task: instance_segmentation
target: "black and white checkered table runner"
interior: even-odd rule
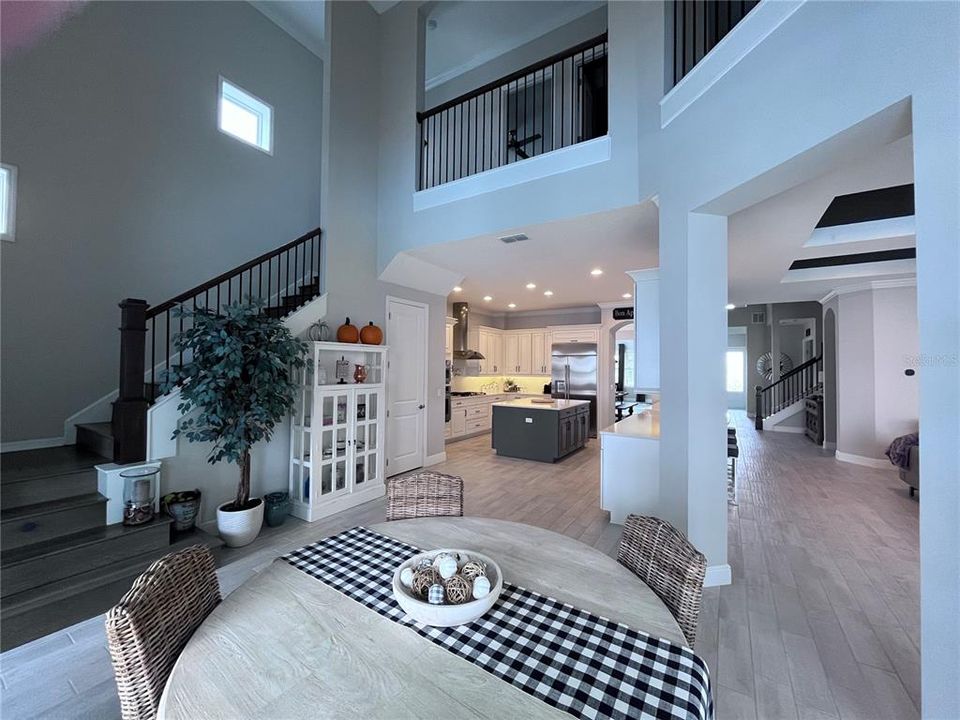
[[[283,557],[290,564],[399,624],[406,625],[426,638],[543,701],[580,718],[676,718],[710,720],[713,716],[713,703],[707,666],[692,650],[646,634],[537,593],[505,582],[498,602],[485,616],[465,626],[437,629],[411,620],[393,599],[392,580],[396,567],[421,550],[360,526],[302,548]]]

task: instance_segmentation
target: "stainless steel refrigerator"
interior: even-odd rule
[[[596,343],[563,343],[552,345],[551,360],[551,369],[552,397],[559,398],[586,400],[590,401],[590,436],[596,437],[597,421],[598,355]]]

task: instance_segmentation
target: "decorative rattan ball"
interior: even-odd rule
[[[445,587],[446,597],[449,603],[454,604],[460,604],[471,599],[472,589],[472,584],[460,575],[455,575],[445,581]]]
[[[477,577],[486,575],[486,567],[484,563],[477,561],[471,561],[464,564],[460,571],[460,573],[465,580],[472,582]]]
[[[432,566],[415,572],[412,580],[411,589],[414,594],[421,598],[426,598],[430,587],[440,581]]]

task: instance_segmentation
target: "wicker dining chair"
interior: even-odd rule
[[[410,475],[389,479],[387,489],[387,521],[424,517],[463,516],[463,481],[461,477],[426,471],[421,471]]]
[[[706,558],[689,542],[685,536],[670,524],[657,518],[630,514],[626,519],[617,557],[618,561],[634,573],[658,595],[674,616],[690,646],[694,646],[702,595],[702,591],[706,568]]]
[[[197,628],[222,599],[213,556],[206,546],[196,545],[168,555],[156,561],[134,581],[133,586],[106,615],[106,631],[124,720],[145,720],[155,718],[158,704],[172,668],[187,642]]]

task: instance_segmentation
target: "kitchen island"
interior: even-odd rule
[[[659,486],[660,426],[659,405],[657,404],[601,430],[601,508],[610,512],[610,523],[622,524],[629,513],[657,516],[661,514]]]
[[[548,403],[527,397],[493,404],[492,429],[492,446],[498,455],[544,462],[555,462],[583,447],[588,441],[590,422],[590,400],[576,400],[550,399]]]

